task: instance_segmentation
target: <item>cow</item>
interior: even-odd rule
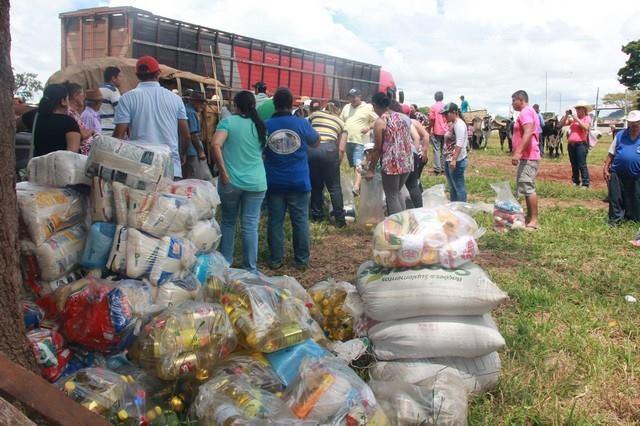
[[[512,151],[513,122],[511,119],[510,119],[507,119],[499,121],[493,120],[493,128],[498,130],[500,142],[501,151],[504,151],[504,146],[505,140],[508,141],[508,152],[511,153]]]
[[[471,125],[469,129],[469,142],[470,146],[474,149],[486,149],[490,134],[492,130],[492,118],[488,115],[483,118],[477,117],[473,118]]]
[[[562,139],[563,135],[562,125],[561,127],[557,117],[553,117],[553,118],[546,120],[542,129],[542,146],[546,146],[550,158],[551,157],[559,157],[561,153],[564,156]]]

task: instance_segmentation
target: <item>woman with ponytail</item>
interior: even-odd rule
[[[44,89],[43,96],[39,104],[37,116],[35,120],[35,129],[33,129],[34,151],[33,156],[41,156],[59,150],[67,150],[75,152],[79,151],[81,139],[80,129],[76,121],[67,115],[69,105],[68,92],[65,86],[60,84],[51,84]]]
[[[218,125],[212,141],[212,149],[219,172],[218,190],[221,200],[221,224],[222,238],[220,250],[229,263],[233,263],[233,254],[235,242],[235,232],[238,215],[241,214],[241,220],[243,255],[243,268],[253,272],[257,272],[258,229],[261,206],[267,189],[265,170],[262,158],[262,151],[266,142],[266,127],[257,114],[254,94],[248,91],[241,91],[234,96],[235,114],[220,121]]]

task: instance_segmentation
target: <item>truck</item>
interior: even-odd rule
[[[377,65],[360,62],[257,39],[164,17],[133,7],[98,7],[63,13],[59,15],[61,22],[61,61],[62,69],[87,59],[114,56],[137,58],[146,55],[154,56],[160,63],[176,69],[218,79],[225,87],[222,95],[228,99],[236,92],[243,90],[252,90],[256,82],[263,81],[271,91],[282,86],[288,87],[296,98],[306,97],[324,101],[332,99],[346,101],[348,91],[353,88],[360,90],[365,100],[377,92],[384,92],[395,98],[397,90],[392,74]]]

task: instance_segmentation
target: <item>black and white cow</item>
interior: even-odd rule
[[[547,149],[549,157],[559,157],[561,153],[564,156],[562,138],[563,135],[561,126],[557,117],[554,117],[545,121],[545,123],[542,129],[542,143]]]
[[[499,121],[493,121],[493,128],[498,130],[499,137],[500,143],[501,151],[504,151],[504,145],[505,141],[508,141],[508,152],[511,153],[512,151],[513,122],[511,119],[510,119],[507,119]]]

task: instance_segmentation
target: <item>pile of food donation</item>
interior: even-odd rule
[[[296,279],[286,276],[269,277],[232,268],[216,250],[221,235],[214,216],[220,202],[216,187],[210,182],[190,179],[173,181],[171,153],[165,146],[99,136],[87,157],[60,151],[30,160],[28,180],[17,185],[20,226],[21,263],[25,297],[23,304],[24,322],[41,374],[71,398],[117,425],[245,425],[249,424],[316,425],[465,424],[467,396],[490,389],[498,379],[500,361],[496,352],[505,344],[488,313],[507,297],[472,260],[477,253],[478,224],[465,213],[445,207],[409,210],[386,218],[374,229],[373,261],[360,266],[354,285],[329,278],[305,290]],[[376,360],[370,367],[371,381],[349,363],[366,350]]]

